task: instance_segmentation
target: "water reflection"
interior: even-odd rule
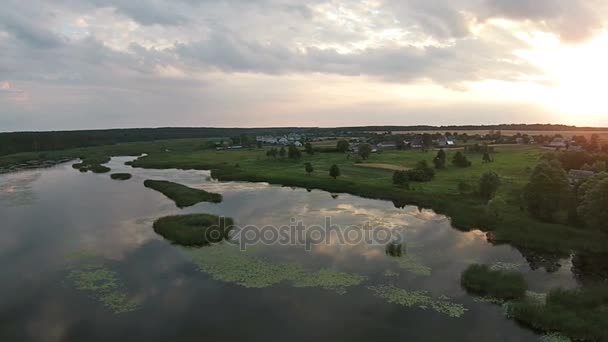
[[[165,339],[198,340],[201,336],[213,340],[225,339],[310,340],[344,339],[363,340],[386,338],[420,340],[537,340],[535,334],[504,318],[499,308],[474,301],[459,285],[460,272],[472,262],[502,265],[518,265],[534,291],[543,292],[556,285],[570,287],[587,280],[586,274],[607,274],[597,264],[606,264],[603,257],[578,254],[571,261],[568,256],[540,256],[529,251],[520,251],[507,245],[494,246],[487,242],[485,234],[479,231],[463,232],[453,229],[448,219],[431,211],[343,194],[336,196],[318,190],[294,189],[261,183],[217,182],[205,171],[133,169],[123,164],[133,158],[113,158],[108,165],[115,172],[130,172],[134,178],[123,182],[115,182],[106,174],[79,173],[68,165],[60,165],[46,170],[0,175],[0,234],[0,264],[4,278],[0,285],[0,315],[3,319],[0,340],[107,340],[114,339],[161,340]],[[247,252],[270,269],[288,262],[309,275],[324,269],[332,272],[310,279],[331,279],[335,273],[365,276],[365,282],[350,287],[344,296],[313,286],[293,287],[302,283],[300,277],[274,282],[268,288],[248,289],[232,283],[214,280],[212,272],[201,272],[188,254],[155,235],[151,224],[158,217],[188,213],[204,213],[232,217],[240,225],[290,225],[293,218],[309,225],[323,225],[327,216],[340,227],[364,227],[366,223],[401,231],[405,240],[404,252],[400,258],[387,257],[385,245],[341,244],[335,238],[306,252],[302,246],[255,246]],[[99,303],[97,297],[74,290],[66,268],[69,253],[86,250],[97,255],[120,282],[123,292],[142,301],[138,310],[118,315]],[[203,203],[181,210],[161,194],[142,186],[145,179],[162,179],[223,194],[223,203]],[[390,289],[400,295],[424,292],[424,297],[417,297],[420,303],[435,303],[445,297],[468,310],[458,319],[416,307],[409,308],[389,303],[368,290],[371,285],[375,289]],[[16,206],[8,198],[15,192],[28,193],[31,199]]]

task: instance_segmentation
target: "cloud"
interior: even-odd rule
[[[532,1],[524,0],[485,0],[484,6],[480,12],[481,17],[491,17],[506,18],[518,21],[527,20],[537,24],[541,30],[558,34],[564,41],[575,42],[587,39],[606,25],[606,16],[608,12],[608,7],[605,1],[597,0],[536,0]]]
[[[0,7],[0,79],[27,89],[29,107],[25,109],[7,101],[8,96],[0,97],[0,126],[11,120],[26,128],[25,118],[46,117],[50,126],[59,116],[69,123],[112,122],[116,125],[139,126],[147,122],[171,123],[162,112],[171,112],[173,121],[198,120],[197,111],[206,121],[219,123],[255,109],[257,117],[276,117],[275,112],[317,100],[306,91],[329,79],[349,79],[339,86],[349,90],[348,84],[372,84],[371,90],[384,86],[389,91],[419,84],[431,84],[446,89],[466,92],[471,84],[487,80],[514,82],[533,79],[544,80],[542,71],[523,58],[521,52],[532,48],[517,33],[539,31],[558,36],[564,41],[579,42],[594,36],[608,22],[607,3],[601,0],[341,0],[219,0],[58,0],[54,2],[5,0]],[[260,82],[241,89],[236,100],[229,88],[250,83],[253,78]],[[16,93],[20,90],[3,83],[1,94]],[[354,95],[345,90],[335,97],[355,99],[365,93]],[[400,93],[377,108],[394,108],[387,103],[399,98]],[[496,18],[507,19],[509,26],[496,24]],[[463,118],[466,106],[459,106]],[[296,95],[307,101],[293,100]]]

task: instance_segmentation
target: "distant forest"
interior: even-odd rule
[[[436,131],[489,130],[541,131],[606,131],[608,128],[586,127],[581,127],[562,125],[538,124],[500,124],[502,125],[428,126],[424,125],[412,126],[371,126],[324,128],[283,127],[273,128],[211,128],[207,127],[195,128],[148,128],[66,131],[34,132],[22,132],[0,133],[0,155],[5,155],[22,152],[31,152],[55,150],[141,141],[188,138],[223,137],[230,137],[242,135],[255,135],[297,133],[305,133],[318,135],[363,132],[403,131]]]

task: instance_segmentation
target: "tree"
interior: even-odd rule
[[[484,163],[488,163],[493,162],[493,159],[487,151],[483,153],[482,162]]]
[[[305,148],[306,153],[309,155],[313,155],[314,153],[314,151],[311,143],[310,142],[306,142],[304,146]]]
[[[367,159],[370,155],[372,151],[371,145],[367,144],[361,144],[358,149],[358,153],[361,157],[363,160]]]
[[[590,228],[603,230],[604,232],[608,232],[608,207],[608,177],[601,180],[594,183],[594,186],[585,193],[581,204],[578,209],[578,212],[580,216]]]
[[[279,151],[279,156],[282,158],[284,158],[286,154],[286,151],[283,145]]]
[[[490,200],[489,200],[486,206],[486,213],[492,217],[495,221],[501,221],[503,217],[503,211],[506,206],[507,206],[506,202],[502,197],[498,196],[494,198]]]
[[[301,153],[299,149],[293,144],[290,144],[288,147],[288,156],[290,159],[294,159],[296,160],[301,158]]]
[[[435,172],[428,164],[425,160],[420,160],[417,164],[415,168],[407,171],[408,179],[412,181],[425,182],[432,180],[434,178]]]
[[[407,171],[397,170],[395,170],[393,176],[393,184],[398,185],[396,186],[407,188],[408,186],[409,177],[408,176]]]
[[[266,152],[266,155],[270,157],[276,158],[278,153],[278,152],[276,148],[272,148]]]
[[[311,163],[310,162],[306,162],[308,163],[305,163],[305,170],[309,176],[313,171],[314,173],[314,169]]]
[[[569,190],[569,184],[567,174],[557,161],[541,161],[535,168],[532,173],[529,182],[524,189],[524,201],[531,215],[542,220],[551,221],[555,213],[563,207],[568,196]]]
[[[348,141],[344,140],[339,140],[337,143],[336,147],[338,151],[343,153],[349,150],[349,145]]]
[[[335,164],[333,164],[330,168],[329,172],[330,176],[334,178],[335,179],[341,175],[341,173],[339,167]]]
[[[446,155],[443,149],[440,149],[437,154],[435,158],[433,160],[434,165],[436,169],[441,169],[445,168],[446,159]]]
[[[496,173],[492,171],[488,171],[482,175],[479,181],[479,192],[480,196],[486,200],[492,199],[496,193],[501,183],[500,178]]]
[[[465,155],[459,151],[454,155],[452,162],[455,166],[460,167],[469,167],[471,166],[471,162],[467,159]]]

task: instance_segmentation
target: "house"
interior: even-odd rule
[[[292,144],[294,144],[294,146],[298,147],[302,147],[303,145],[300,141],[296,141]]]
[[[277,140],[277,142],[278,144],[287,145],[289,144],[289,141],[287,137],[282,137]]]
[[[384,143],[379,143],[377,144],[377,148],[382,149],[392,148],[396,148],[396,143],[390,142],[382,142]]]
[[[568,177],[571,185],[577,184],[577,183],[585,181],[596,174],[592,171],[580,170],[570,170],[568,174]]]
[[[455,145],[455,141],[451,138],[449,138],[445,136],[442,136],[437,139],[436,144],[441,147],[453,146]]]
[[[420,149],[425,147],[424,141],[419,137],[415,137],[410,144],[410,147],[413,148]]]
[[[557,137],[558,138],[555,138],[550,142],[548,146],[554,148],[558,149],[563,148],[567,148],[569,143],[566,139]]]

